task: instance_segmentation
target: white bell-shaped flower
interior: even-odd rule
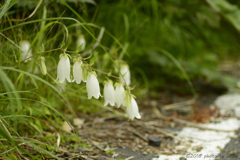
[[[132,97],[131,100],[131,105],[129,106],[127,106],[126,111],[127,115],[130,120],[134,120],[135,117],[139,119],[142,117],[140,116],[138,106],[135,99]]]
[[[21,60],[23,60],[32,56],[32,49],[30,49],[30,45],[29,41],[24,40],[20,42],[20,47],[22,50],[21,56]],[[23,62],[27,63],[27,61],[31,59],[31,58],[26,60]]]
[[[86,41],[83,35],[80,35],[77,40],[76,43],[76,44],[78,48],[81,44],[81,50],[84,50],[86,47]]]
[[[67,54],[62,54],[64,55],[60,55],[60,60],[58,64],[57,71],[57,79],[59,79],[59,82],[62,83],[63,83],[66,78],[68,82],[71,82],[70,75],[70,62],[69,58]]]
[[[81,60],[76,60],[76,61],[73,66],[73,78],[74,78],[72,82],[76,81],[77,85],[78,84],[82,83],[80,82],[83,81],[82,69],[81,64],[82,64]]]
[[[108,105],[108,103],[112,106],[116,105],[115,104],[115,91],[113,86],[113,82],[111,80],[107,80],[109,81],[105,82],[104,89],[104,97],[105,101],[104,106]]]
[[[118,108],[122,105],[125,106],[125,102],[124,99],[125,95],[124,90],[125,92],[123,85],[120,83],[116,83],[115,86],[115,102]]]
[[[97,99],[100,97],[98,96],[101,96],[100,92],[100,88],[98,80],[96,76],[96,73],[94,72],[92,72],[88,74],[86,83],[86,87],[88,95],[88,99],[91,99],[92,97],[92,96]]]
[[[127,83],[125,84],[129,86],[131,82],[130,77],[130,73],[129,66],[126,64],[124,64],[120,66],[120,73],[122,73],[118,76],[120,76],[120,80],[124,83]]]

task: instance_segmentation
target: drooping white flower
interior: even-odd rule
[[[130,120],[134,120],[135,117],[139,119],[142,117],[140,116],[138,106],[135,99],[132,97],[131,100],[131,105],[129,106],[127,106],[126,111],[127,115]]]
[[[57,79],[59,79],[60,83],[63,83],[66,78],[68,82],[71,82],[70,75],[70,61],[68,55],[64,53],[65,54],[60,55],[60,60],[58,64],[57,71]]]
[[[125,106],[125,102],[124,99],[125,95],[124,90],[125,92],[123,85],[120,83],[116,83],[115,86],[115,102],[118,108],[122,105]]]
[[[126,85],[130,85],[131,82],[130,77],[130,73],[129,66],[126,64],[124,64],[120,66],[120,73],[122,73],[118,76],[120,76],[120,80],[124,83],[126,83]]]
[[[105,107],[108,103],[112,106],[116,105],[115,104],[115,91],[113,86],[113,82],[110,80],[109,80],[105,83],[104,88],[104,97],[105,101],[104,105]]]
[[[91,99],[92,97],[92,96],[97,99],[100,97],[98,96],[101,96],[100,92],[100,88],[98,80],[95,74],[97,73],[93,72],[91,73],[89,73],[87,77],[86,86],[87,91],[88,95],[88,99]]]
[[[20,42],[20,48],[22,49],[21,56],[21,60],[23,60],[32,56],[32,49],[30,49],[30,45],[29,41],[24,40]],[[31,58],[26,60],[23,62],[27,63],[27,61],[31,59]]]
[[[80,82],[83,81],[82,69],[81,64],[82,64],[81,60],[76,60],[76,61],[73,66],[73,76],[74,78],[72,82],[76,81],[77,85],[78,84],[82,83]]]
[[[86,46],[86,41],[83,35],[80,35],[77,40],[76,43],[76,44],[78,48],[81,44],[81,50],[84,50]]]

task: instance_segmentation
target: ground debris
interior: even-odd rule
[[[150,102],[138,102],[140,107],[141,119],[136,119],[133,121],[129,121],[122,116],[114,115],[109,111],[107,110],[97,114],[91,114],[77,113],[77,118],[73,118],[70,122],[71,127],[65,122],[62,127],[62,131],[59,131],[61,142],[59,143],[55,142],[58,148],[54,154],[63,159],[97,160],[114,160],[119,158],[130,159],[148,160],[158,155],[173,155],[177,154],[182,155],[186,155],[186,150],[190,147],[191,141],[187,141],[177,136],[177,132],[182,129],[182,127],[188,126],[200,129],[210,129],[198,124],[200,122],[206,122],[211,120],[211,116],[219,116],[217,107],[210,109],[209,105],[205,105],[206,107],[201,108],[201,101],[198,99],[191,99],[189,96],[177,98],[172,98],[172,101],[168,99],[161,101],[161,99]],[[193,112],[190,112],[191,115],[182,115],[177,108],[181,108],[187,105],[188,107],[191,105]],[[157,146],[153,146],[149,145],[149,139],[153,137],[161,142],[161,144]],[[172,115],[164,115],[158,107],[159,103],[164,107],[166,111],[171,111]],[[201,150],[201,145],[194,147],[196,151]],[[203,113],[206,117],[197,117],[198,113]],[[58,132],[54,132],[52,136],[57,137]],[[173,101],[173,105],[168,103]],[[66,136],[61,136],[64,132]]]

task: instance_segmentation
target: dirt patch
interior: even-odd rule
[[[138,102],[142,119],[139,120],[129,121],[125,118],[121,116],[113,116],[111,112],[106,111],[93,115],[88,115],[79,113],[78,117],[85,120],[83,124],[80,128],[75,128],[77,133],[81,139],[83,139],[88,146],[92,148],[88,150],[81,148],[81,154],[87,157],[80,157],[83,159],[91,158],[92,159],[127,159],[125,158],[142,160],[146,159],[150,159],[160,154],[168,155],[179,154],[184,155],[187,150],[175,149],[177,145],[181,145],[181,140],[176,141],[175,137],[180,129],[188,124],[186,123],[179,123],[173,120],[181,119],[193,123],[204,123],[209,121],[211,116],[215,116],[217,109],[210,109],[210,105],[218,95],[213,93],[200,95],[189,104],[189,100],[192,100],[191,96],[185,95],[181,95],[169,93],[161,93],[158,98],[147,97]],[[186,102],[188,108],[190,105],[190,110],[182,112],[182,111],[175,108],[166,111],[164,116],[162,108],[167,105],[174,103],[178,103],[180,102]],[[149,145],[149,138],[155,138],[161,140],[161,145],[157,147]],[[171,97],[167,96],[171,94]]]

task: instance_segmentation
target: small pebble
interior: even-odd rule
[[[159,147],[161,143],[161,140],[157,138],[155,138],[149,137],[148,140],[149,141],[149,145],[157,147]]]

